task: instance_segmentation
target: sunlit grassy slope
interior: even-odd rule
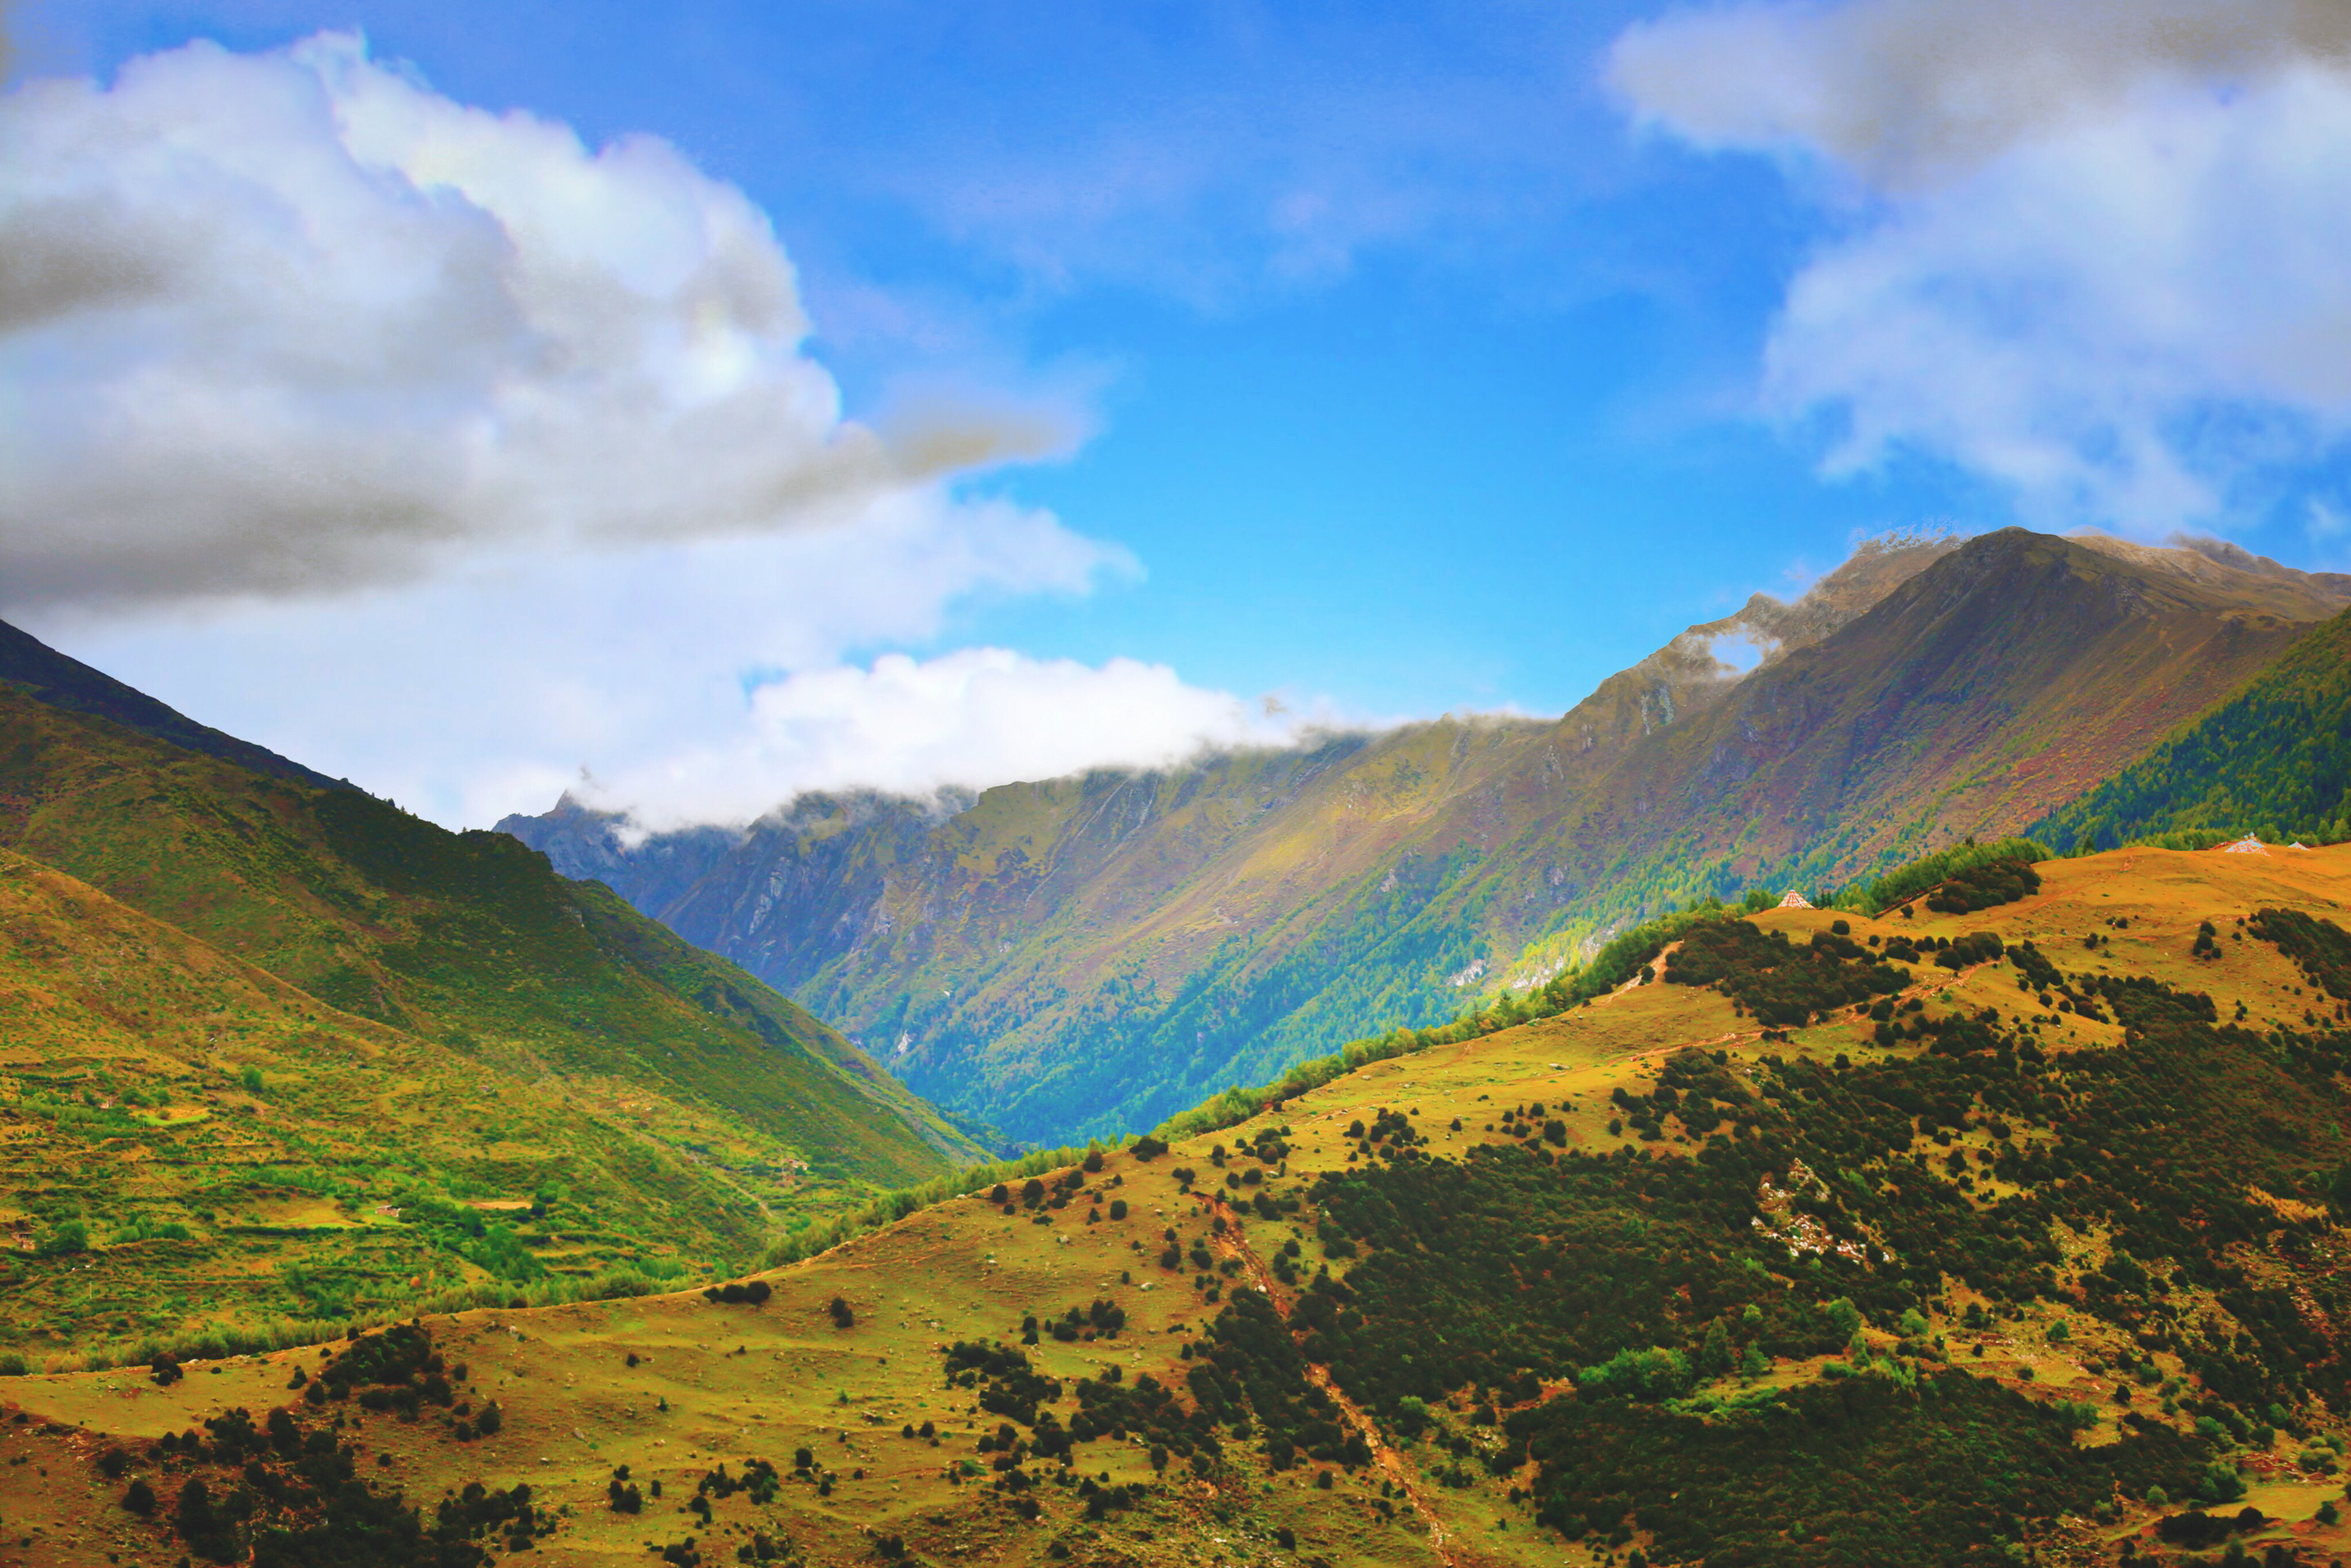
[[[2351,937],[2326,935],[2351,889],[2351,848],[2258,856],[2131,851],[2042,865],[2037,893],[1968,915],[1775,911],[1754,917],[1834,977],[1893,967],[1884,1020],[1842,1004],[1774,1039],[1720,990],[1672,982],[1677,954],[1658,954],[1648,980],[1554,1019],[1377,1063],[1150,1159],[1127,1149],[1021,1192],[957,1198],[761,1281],[773,1293],[732,1304],[694,1293],[423,1321],[453,1378],[447,1407],[396,1391],[312,1405],[287,1385],[327,1364],[316,1348],[198,1365],[168,1388],[137,1372],[27,1377],[2,1386],[30,1424],[0,1427],[0,1526],[58,1563],[172,1560],[187,1542],[118,1503],[137,1478],[170,1501],[195,1476],[219,1499],[255,1498],[248,1531],[322,1516],[267,1455],[254,1469],[153,1443],[235,1406],[348,1447],[362,1478],[426,1504],[468,1484],[530,1487],[542,1561],[717,1563],[1538,1564],[1675,1561],[1773,1564],[2112,1562],[2118,1540],[2156,1553],[2156,1525],[2200,1497],[2256,1557],[2281,1542],[2323,1562],[2347,1543],[2319,1506],[2337,1495],[2351,1366],[2327,1326],[2351,1309],[2345,1278]]]
[[[979,1151],[838,1034],[727,962],[698,952],[599,888],[570,883],[503,834],[451,834],[358,792],[258,773],[0,689],[0,900],[9,938],[0,952],[0,1137],[13,1173],[4,1215],[40,1254],[18,1257],[0,1352],[32,1356],[212,1326],[244,1332],[274,1316],[382,1310],[441,1286],[538,1283],[621,1268],[728,1267],[757,1256],[780,1234],[866,1194],[955,1169]]]

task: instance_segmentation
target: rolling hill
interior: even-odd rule
[[[1928,898],[1873,914],[1695,909],[1640,937],[1632,983],[1557,1016],[1410,1050],[1216,1122],[923,1208],[810,1260],[699,1292],[433,1316],[352,1340],[168,1369],[28,1376],[0,1384],[0,1522],[49,1562],[475,1564],[524,1547],[559,1563],[1239,1565],[1741,1564],[1755,1568],[2326,1561],[2351,1546],[2343,1514],[2350,1186],[2351,848],[2255,855],[2137,849],[2043,864],[2001,904],[1945,915]]]
[[[1767,882],[1820,888],[1969,836],[2013,833],[2138,758],[2178,726],[2231,693],[2351,599],[2351,580],[2299,573],[2220,546],[2155,549],[2094,536],[2064,539],[2011,529],[1966,541],[1896,539],[1868,546],[1793,606],[1760,598],[1733,617],[1695,627],[1555,721],[1447,720],[1282,750],[1220,756],[1156,774],[1112,773],[1014,785],[937,802],[811,796],[741,832],[703,830],[628,843],[614,820],[571,804],[500,826],[834,1019],[934,1102],[1036,1142],[1144,1126],[1232,1082],[1261,1080],[1358,1033],[1434,1023],[1502,987],[1523,990],[1587,956],[1608,934],[1671,902]],[[1743,677],[1713,655],[1733,635],[1768,649]]]
[[[568,882],[508,836],[448,833],[340,783],[319,786],[294,765],[257,772],[234,744],[177,745],[194,727],[156,705],[140,707],[52,653],[39,690],[100,690],[114,716],[0,685],[0,908],[10,940],[0,960],[0,1138],[12,1177],[0,1214],[20,1249],[0,1354],[38,1356],[208,1327],[249,1333],[272,1319],[379,1312],[437,1290],[576,1285],[615,1270],[658,1275],[740,1264],[784,1235],[880,1190],[951,1172],[981,1152],[839,1034],[733,965],[694,949],[601,888]]]

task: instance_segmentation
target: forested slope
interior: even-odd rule
[[[2035,826],[2032,832],[2060,845],[2103,849],[2126,841],[2185,832],[2254,833],[2273,842],[2301,838],[2316,842],[2351,838],[2351,613],[2316,627],[2241,690],[2137,762]]]

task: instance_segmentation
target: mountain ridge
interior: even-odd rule
[[[334,779],[261,747],[203,725],[162,703],[57,651],[19,628],[0,621],[0,685],[10,686],[52,707],[101,718],[164,743],[236,764],[254,772],[329,789],[355,789],[349,781]]]
[[[1696,895],[1845,880],[1967,836],[2011,833],[2132,759],[2284,650],[2306,617],[2341,608],[2345,585],[2274,567],[2011,531],[1865,551],[1814,588],[1813,613],[1749,612],[1694,627],[1555,720],[1435,721],[1298,749],[1211,757],[1187,768],[1004,786],[943,806],[816,797],[737,834],[710,830],[624,846],[611,820],[578,807],[499,824],[548,852],[566,873],[597,875],[698,944],[730,954],[851,1030],[931,1098],[1035,1140],[1144,1125],[1236,1080],[1261,1079],[1368,1030],[1431,1024],[1499,984],[1537,984],[1645,912]],[[1780,638],[1744,675],[1711,656],[1717,638]]]

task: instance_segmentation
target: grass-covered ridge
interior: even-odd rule
[[[1416,1030],[1401,1029],[1351,1042],[1335,1053],[1300,1063],[1273,1082],[1252,1087],[1237,1085],[1160,1124],[1159,1137],[1188,1136],[1232,1125],[1369,1063],[1480,1037],[1583,1006],[1644,976],[1665,949],[1701,925],[1733,921],[1740,912],[1755,915],[1777,902],[1768,889],[1753,888],[1733,905],[1710,894],[1618,933],[1601,945],[1588,963],[1567,967],[1521,997],[1507,992],[1488,1006],[1465,1010],[1445,1026]],[[2029,840],[2005,840],[1980,845],[1970,842],[1931,853],[1869,882],[1843,890],[1832,899],[1833,907],[1880,913],[1971,872],[2049,859],[2048,849]],[[1687,983],[1712,984],[1713,975]]]

